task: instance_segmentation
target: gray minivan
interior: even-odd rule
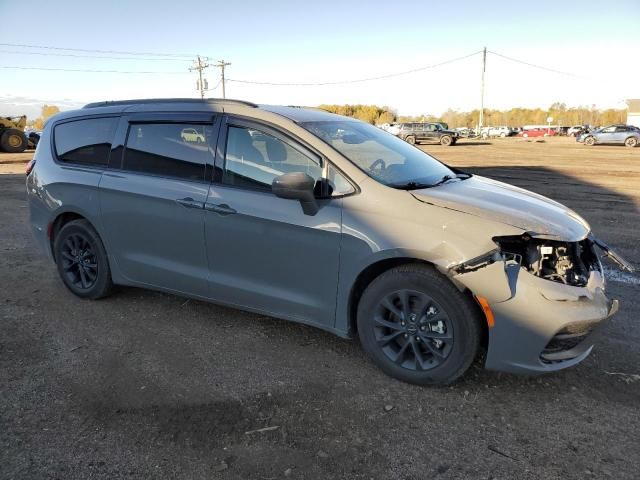
[[[93,300],[110,294],[114,283],[160,290],[316,326],[344,337],[358,336],[366,352],[383,371],[396,378],[418,384],[448,384],[463,374],[483,350],[485,367],[509,372],[544,373],[577,364],[592,351],[596,332],[617,310],[617,301],[606,298],[601,256],[609,256],[623,268],[632,267],[593,235],[587,223],[573,211],[539,195],[447,166],[418,148],[366,123],[310,108],[268,106],[230,100],[165,99],[100,102],[54,116],[47,123],[26,180],[33,234],[48,256],[54,260],[61,278],[71,293]]]

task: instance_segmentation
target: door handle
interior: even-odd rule
[[[204,206],[203,202],[199,202],[190,197],[185,197],[187,198],[177,199],[176,202],[183,206],[187,208],[193,208],[200,209],[204,208]]]
[[[237,213],[238,212],[227,204],[220,204],[218,205],[210,203],[205,203],[205,209],[209,211],[217,213],[221,215],[228,215]]]

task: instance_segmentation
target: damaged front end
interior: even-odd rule
[[[486,364],[487,368],[519,372],[541,372],[560,369],[577,363],[587,357],[593,347],[595,332],[617,311],[618,303],[606,297],[604,275],[601,258],[609,258],[624,270],[633,271],[633,267],[604,243],[590,234],[578,241],[563,241],[528,232],[521,235],[493,237],[496,249],[450,268],[448,273],[454,282],[473,292],[485,311],[488,305],[493,316],[489,328],[489,341]]]

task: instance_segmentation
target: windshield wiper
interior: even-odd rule
[[[438,181],[434,183],[427,183],[412,181],[402,184],[395,184],[389,185],[394,188],[408,190],[413,190],[425,188],[430,188],[441,185],[451,180],[457,179],[464,180],[469,178],[473,175],[466,173],[460,173],[453,176],[448,174],[444,176]]]
[[[411,181],[403,184],[395,184],[391,185],[393,188],[407,190],[412,190],[431,187],[433,185],[432,184],[416,182],[415,181]]]

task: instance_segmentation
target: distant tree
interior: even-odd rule
[[[60,112],[60,108],[54,105],[48,105],[46,104],[42,106],[41,112],[41,116],[29,123],[33,128],[37,130],[41,130],[44,128],[44,124],[46,120],[55,114]]]
[[[382,107],[374,105],[324,105],[324,104],[317,107],[328,112],[346,116],[353,117],[371,124],[382,123],[390,123],[395,121],[396,115],[389,107],[384,106]]]

